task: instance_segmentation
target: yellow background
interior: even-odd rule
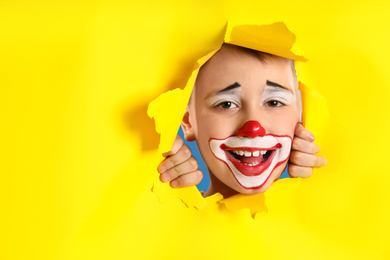
[[[390,4],[385,1],[280,1],[148,1],[3,1],[0,6],[0,259],[288,259],[390,259],[388,245],[390,229],[388,155],[390,125],[389,118],[389,19]],[[313,131],[328,161],[328,167],[316,170],[312,178],[277,181],[265,195],[267,212],[252,217],[248,209],[231,210],[216,197],[208,198],[206,206],[199,210],[176,199],[167,185],[158,186],[156,167],[161,158],[157,151],[159,138],[146,112],[148,103],[167,90],[184,87],[194,61],[220,45],[227,19],[246,23],[267,24],[283,20],[298,39],[292,51],[305,55],[310,61],[298,65],[298,77],[306,86],[319,92],[325,98],[309,96],[304,105],[306,126]],[[166,110],[167,118],[179,118],[184,108],[174,111]],[[166,198],[157,197],[152,188],[161,189],[168,194]],[[169,134],[173,137],[179,127],[172,125]],[[188,189],[182,193],[195,194],[194,189]],[[327,102],[330,118],[323,108]]]

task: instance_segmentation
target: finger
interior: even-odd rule
[[[296,151],[292,151],[290,157],[290,161],[294,164],[299,166],[308,167],[320,167],[325,166],[327,162],[325,157],[320,156],[311,154],[304,153]]]
[[[163,162],[162,161],[158,167],[158,171],[161,173],[163,173],[172,168],[183,163],[188,160],[191,156],[192,154],[190,149],[187,145],[183,144],[179,150],[174,155],[170,156],[168,156]]]
[[[171,186],[174,188],[179,188],[197,185],[198,184],[200,183],[203,177],[203,175],[201,171],[200,170],[196,170],[196,171],[182,175],[177,178],[171,182]]]
[[[304,167],[292,164],[289,164],[288,171],[289,176],[293,178],[302,177],[300,178],[305,178],[310,177],[313,173],[313,168],[311,167]]]
[[[292,145],[292,149],[301,152],[310,154],[314,154],[313,155],[319,152],[320,151],[320,147],[317,144],[298,137],[294,137]]]
[[[308,130],[305,128],[304,128],[302,124],[298,122],[295,128],[294,135],[298,137],[306,140],[312,142],[315,140],[315,136]]]
[[[182,138],[178,135],[177,135],[173,144],[172,149],[168,152],[161,154],[165,157],[173,155],[177,153],[183,145],[184,144]]]
[[[178,165],[166,171],[161,175],[161,179],[163,182],[167,182],[175,179],[181,176],[197,170],[198,168],[198,164],[197,160],[193,157],[190,157],[190,158],[181,164]]]

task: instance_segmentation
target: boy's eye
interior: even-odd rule
[[[237,107],[237,105],[232,102],[226,101],[224,102],[222,102],[217,105],[218,108],[224,109],[228,109]]]
[[[266,105],[270,107],[279,107],[285,105],[281,102],[276,100],[271,100],[267,102],[266,101]]]

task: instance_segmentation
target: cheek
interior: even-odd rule
[[[232,120],[229,120],[223,117],[219,116],[212,116],[208,115],[210,116],[204,117],[200,116],[198,119],[198,135],[197,139],[204,141],[207,140],[207,141],[211,138],[223,139],[235,134],[236,129],[235,124]]]
[[[297,112],[293,111],[287,112],[279,115],[276,115],[270,116],[268,122],[269,122],[265,128],[267,133],[278,135],[287,135],[293,138],[296,125],[299,121],[299,116]]]
[[[283,126],[286,130],[288,135],[292,137],[294,137],[294,134],[296,125],[299,121],[298,116],[297,118],[293,118],[293,117],[285,121],[285,124]]]

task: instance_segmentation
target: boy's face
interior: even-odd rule
[[[244,194],[251,194],[265,191],[282,173],[287,163],[290,152],[295,126],[299,119],[299,115],[296,97],[296,81],[292,71],[291,61],[283,58],[268,59],[264,63],[254,56],[229,48],[223,48],[213,56],[203,68],[198,76],[187,114],[188,128],[184,129],[187,139],[195,138],[212,177],[222,183],[225,188]]]

